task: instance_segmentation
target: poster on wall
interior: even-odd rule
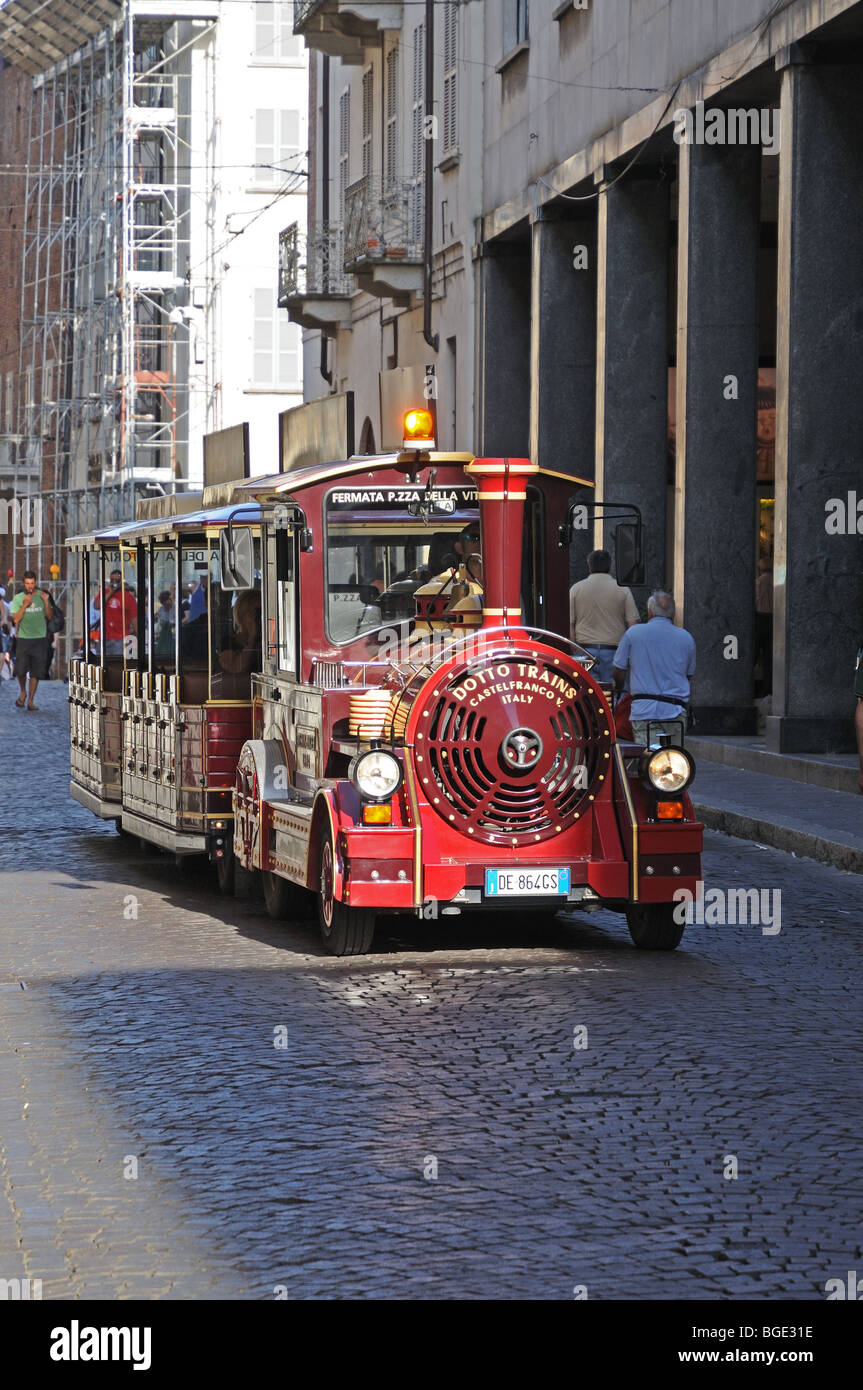
[[[773,482],[775,475],[776,399],[776,368],[758,368],[757,413],[756,478],[759,483]],[[672,367],[668,369],[668,482],[673,485],[675,477],[676,425],[676,368]]]

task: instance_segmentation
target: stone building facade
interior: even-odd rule
[[[748,733],[757,727],[753,696],[773,687],[766,741],[777,752],[852,747],[852,670],[863,621],[863,395],[854,383],[863,327],[863,131],[858,106],[863,5],[857,0],[728,0],[721,6],[679,0],[499,0],[455,5],[306,0],[296,10],[312,65],[310,237],[329,237],[325,279],[298,285],[282,301],[305,328],[306,397],[352,388],[367,443],[379,439],[378,374],[394,366],[436,365],[440,441],[484,453],[520,455],[595,480],[596,496],[640,505],[647,527],[647,587],[673,587],[680,617],[699,644],[694,698],[702,732]],[[435,33],[433,85],[423,85],[424,25]],[[430,244],[410,200],[431,187]],[[408,234],[390,237],[385,219],[397,206],[407,211]],[[423,178],[427,141],[433,147],[431,182]]]

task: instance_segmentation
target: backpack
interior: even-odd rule
[[[52,617],[47,622],[47,632],[50,634],[58,634],[63,632],[65,628],[65,615],[63,611],[56,602],[52,599]]]

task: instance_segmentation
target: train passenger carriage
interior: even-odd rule
[[[224,847],[229,844],[233,786],[240,750],[251,733],[251,673],[261,662],[259,508],[247,499],[238,508],[252,541],[250,583],[245,591],[222,588],[219,538],[239,504],[202,505],[201,495],[183,499],[178,510],[176,498],[152,500],[138,521],[70,540],[69,545],[81,555],[80,651],[70,665],[72,796],[102,818],[114,818],[121,830],[177,855],[207,853],[216,863],[223,888],[230,888],[234,863]]]

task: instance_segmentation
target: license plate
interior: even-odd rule
[[[569,868],[528,869],[522,868],[507,869],[497,868],[486,868],[485,873],[485,893],[486,897],[511,896],[529,896],[540,897],[568,895],[570,890],[570,882],[571,872]]]

